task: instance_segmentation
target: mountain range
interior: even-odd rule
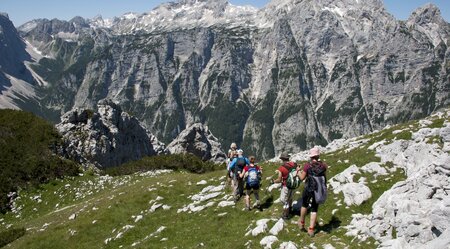
[[[438,8],[430,3],[418,9],[405,21],[399,21],[386,11],[381,0],[273,0],[262,9],[230,5],[226,0],[182,0],[177,2],[163,4],[144,14],[128,14],[112,19],[76,17],[69,21],[40,19],[31,21],[15,29],[6,13],[0,16],[0,107],[28,110],[57,123],[63,114],[76,108],[95,109],[100,100],[109,99],[120,105],[122,109],[136,117],[162,142],[169,143],[185,129],[195,123],[205,123],[224,146],[236,141],[247,152],[262,158],[271,158],[284,151],[291,152],[303,150],[313,145],[325,145],[336,139],[352,137],[383,128],[387,125],[424,117],[439,109],[448,106],[450,101],[449,59],[449,43],[450,26],[441,16]]]

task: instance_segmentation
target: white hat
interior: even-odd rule
[[[310,149],[309,153],[309,157],[315,157],[320,155],[320,153],[319,148],[315,147],[311,149]]]

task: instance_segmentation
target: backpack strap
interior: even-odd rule
[[[289,163],[287,162],[283,164],[282,167],[283,167],[289,171],[296,165],[289,165]]]

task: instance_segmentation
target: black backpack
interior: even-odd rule
[[[306,191],[315,193],[314,194],[316,203],[320,204],[324,203],[327,197],[327,188],[325,174],[326,169],[321,163],[317,163],[312,165],[311,166],[308,170],[307,174],[308,176],[307,178]]]
[[[234,168],[234,173],[237,174],[237,172],[241,172],[241,174],[246,164],[246,161],[244,157],[237,157],[236,160],[237,160]]]

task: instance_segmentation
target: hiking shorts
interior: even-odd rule
[[[314,192],[312,192],[304,191],[302,197],[302,207],[306,208],[310,207],[311,212],[317,212],[318,210],[318,205],[315,200]]]
[[[245,189],[248,190],[259,190],[260,187],[259,186],[257,187],[252,187],[254,188],[251,187],[247,184],[245,184]]]
[[[249,196],[253,193],[256,195],[259,193],[259,189],[250,189],[252,188],[248,189],[246,187],[246,195]]]
[[[293,196],[295,189],[290,189],[285,186],[282,186],[280,197],[280,200],[283,204],[283,208],[286,209],[291,207],[293,199]]]

